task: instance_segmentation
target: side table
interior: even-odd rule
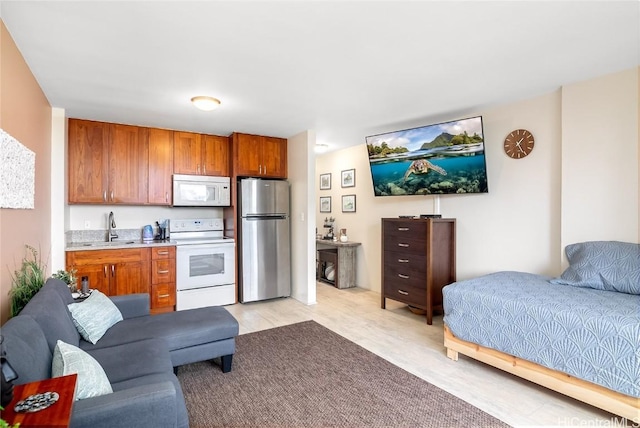
[[[14,386],[14,398],[6,407],[2,412],[2,418],[10,424],[20,423],[20,428],[37,427],[68,427],[70,420],[76,386],[77,374],[73,374],[65,376]],[[58,401],[46,408],[36,412],[16,413],[13,408],[18,402],[32,395],[45,392],[56,392],[60,395]]]
[[[317,269],[316,280],[328,283],[340,289],[356,287],[356,252],[357,248],[362,243],[349,241],[345,243],[326,240],[316,240],[317,264]],[[323,273],[327,263],[332,263],[334,266],[334,279],[329,281]]]

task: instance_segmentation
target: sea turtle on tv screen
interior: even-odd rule
[[[442,175],[447,175],[446,171],[442,168],[424,159],[420,159],[412,162],[406,171],[404,175],[403,182],[405,182],[411,174],[419,175],[426,174],[431,170],[435,171]]]

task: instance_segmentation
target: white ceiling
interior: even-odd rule
[[[317,140],[334,148],[363,144],[367,135],[427,124],[434,120],[459,118],[487,107],[547,93],[564,85],[640,65],[640,1],[405,1],[200,1],[196,2],[152,1],[4,1],[0,5],[0,15],[52,106],[64,108],[68,117],[186,130],[226,136],[235,131],[287,138],[308,129],[316,130]],[[223,105],[213,113],[196,110],[188,100],[195,95],[210,95],[221,99]]]

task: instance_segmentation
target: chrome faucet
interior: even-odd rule
[[[110,212],[108,218],[108,242],[112,242],[113,239],[118,238],[118,236],[115,232],[114,230],[116,227],[116,225],[113,212]]]

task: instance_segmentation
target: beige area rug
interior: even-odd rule
[[[464,427],[503,427],[507,425],[475,407],[413,375],[313,321],[299,323],[238,336],[232,372],[225,374],[209,362],[196,363],[180,367],[178,375],[185,396],[191,427]]]

